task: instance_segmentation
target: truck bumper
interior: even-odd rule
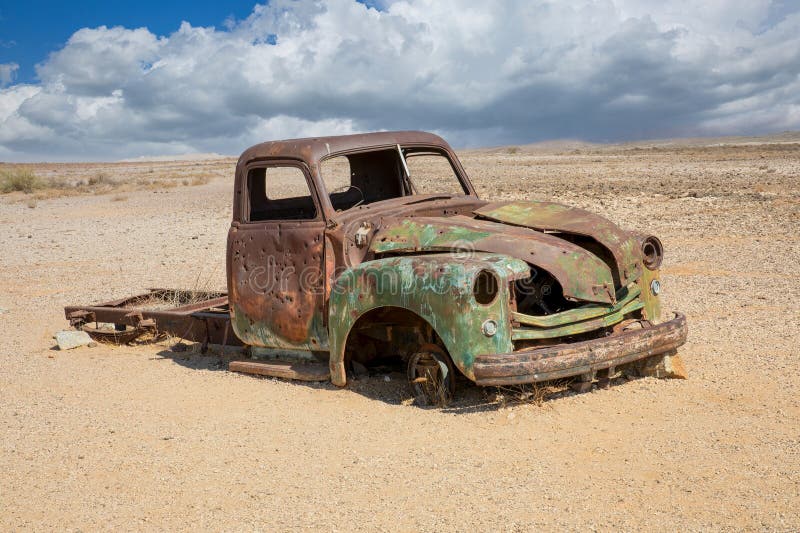
[[[685,343],[687,336],[687,326],[684,314],[675,313],[675,317],[670,321],[646,328],[623,332],[602,338],[586,341],[525,349],[505,354],[480,355],[475,358],[473,369],[476,384],[484,386],[524,384],[551,380],[575,376],[613,367],[672,351]]]

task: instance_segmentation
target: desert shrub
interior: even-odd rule
[[[103,172],[98,172],[93,176],[89,177],[87,183],[89,186],[110,185],[115,185],[116,181],[109,175]]]
[[[47,181],[43,183],[42,187],[45,188],[58,189],[62,190],[69,189],[74,189],[76,186],[65,179],[58,177],[50,177]]]
[[[4,193],[8,193],[17,191],[21,192],[30,193],[45,186],[41,179],[30,169],[19,167],[13,167],[9,169],[4,169],[0,171],[0,190]]]

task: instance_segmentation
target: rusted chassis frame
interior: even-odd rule
[[[671,353],[686,341],[687,333],[686,320],[684,314],[676,313],[674,319],[652,327],[620,333],[604,338],[580,342],[527,349],[505,354],[490,354],[476,356],[474,364],[475,383],[482,386],[526,384],[588,374],[596,371],[615,367],[657,355]]]
[[[165,289],[151,289],[148,293],[89,306],[65,306],[65,315],[72,326],[79,329],[84,325],[96,322],[116,324],[140,328],[143,323],[153,324],[152,330],[193,342],[241,347],[242,343],[231,329],[227,295],[213,298],[183,306],[160,310],[132,309],[131,304],[159,292],[170,292]]]

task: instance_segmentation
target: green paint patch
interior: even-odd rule
[[[371,241],[370,249],[377,254],[406,249],[410,246],[417,250],[432,249],[451,249],[460,243],[462,248],[472,249],[472,244],[491,235],[489,232],[472,230],[472,229],[456,225],[419,223],[412,220],[404,220],[400,224],[381,229],[381,235]]]
[[[515,328],[512,333],[512,340],[529,340],[559,338],[588,332],[605,327],[609,327],[622,321],[626,315],[643,308],[645,304],[641,301],[632,301],[617,311],[602,317],[595,319],[550,329],[525,329]]]
[[[512,318],[516,321],[524,325],[542,328],[552,328],[584,321],[618,312],[635,299],[640,296],[642,290],[637,286],[632,286],[630,290],[626,288],[617,292],[617,296],[618,304],[611,306],[605,306],[590,304],[578,308],[549,315],[541,316],[534,316],[516,312],[512,313]]]
[[[468,377],[473,377],[472,366],[475,356],[482,353],[504,353],[512,350],[508,302],[510,297],[509,286],[511,281],[527,274],[529,267],[524,261],[503,255],[478,253],[464,259],[456,254],[443,253],[379,259],[363,263],[342,274],[337,280],[331,292],[329,322],[332,372],[341,366],[347,337],[357,319],[373,309],[388,307],[398,307],[412,312],[426,321],[441,339],[455,365]],[[498,296],[489,304],[483,305],[474,300],[473,283],[480,270],[491,270],[498,278]],[[481,325],[490,318],[498,324],[498,332],[492,336],[483,335]],[[367,284],[360,281],[369,277],[375,281]]]

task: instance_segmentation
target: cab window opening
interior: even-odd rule
[[[247,180],[249,211],[247,220],[253,222],[275,220],[311,220],[317,218],[317,211],[305,173],[300,167],[288,165],[277,165],[253,168],[248,171]]]

